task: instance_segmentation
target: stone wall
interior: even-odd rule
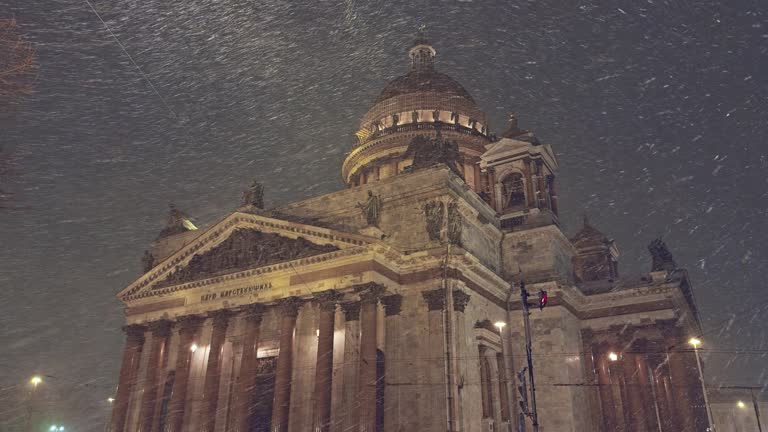
[[[502,248],[502,257],[504,264],[504,270],[507,274],[515,275],[521,271],[526,280],[559,280],[568,282],[572,280],[572,257],[575,252],[569,241],[556,225],[547,226],[519,232],[511,232],[505,233]]]
[[[358,232],[367,226],[362,210],[355,206],[366,202],[368,190],[381,197],[382,204],[379,228],[384,237],[384,242],[390,244],[404,252],[422,250],[438,247],[446,240],[445,226],[439,240],[431,240],[428,234],[425,206],[429,201],[440,201],[444,203],[444,226],[447,217],[447,204],[453,200],[459,202],[462,219],[461,245],[495,272],[500,267],[498,252],[501,233],[494,224],[494,213],[486,204],[446,167],[436,167],[383,180],[370,184],[348,189],[287,205],[275,210],[283,214],[317,220],[321,223],[350,232]]]

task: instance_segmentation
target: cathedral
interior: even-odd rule
[[[659,238],[649,244],[653,267],[639,280],[620,280],[618,246],[585,218],[582,229],[570,238],[560,228],[556,183],[558,162],[552,147],[521,127],[513,115],[501,136],[490,134],[486,115],[458,82],[437,70],[433,45],[420,33],[408,51],[409,71],[388,84],[362,118],[351,149],[341,166],[344,190],[265,210],[262,186],[256,182],[244,193],[240,207],[209,226],[197,228],[181,210],[172,206],[167,224],[144,257],[144,274],[117,294],[126,309],[125,344],[109,430],[113,432],[383,432],[513,432],[532,429],[529,388],[521,391],[527,362],[521,286],[549,295],[546,308],[531,307],[530,316],[539,431],[553,432],[703,432],[709,425],[695,354],[686,342],[701,331],[690,281]]]

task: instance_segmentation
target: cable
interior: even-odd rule
[[[161,95],[152,82],[137,63],[132,56],[131,56],[115,34],[107,24],[101,17],[100,15],[89,0],[85,0],[85,1],[93,12],[121,49],[141,75],[151,87],[154,92],[161,100],[167,109],[173,114],[176,119],[180,121],[180,119],[176,112],[170,107],[165,98]]]

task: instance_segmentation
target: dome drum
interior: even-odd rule
[[[479,109],[472,100],[464,97],[430,92],[418,92],[396,96],[376,103],[366,114],[361,121],[360,128],[369,127],[375,122],[391,118],[392,114],[409,113],[415,110],[422,110],[430,113],[436,109],[450,113],[455,112],[468,118],[472,118],[483,124],[487,123],[486,114]],[[403,120],[410,120],[409,116]]]
[[[385,157],[400,157],[406,150],[410,141],[417,136],[422,135],[434,136],[438,132],[433,123],[423,123],[425,124],[407,125],[396,128],[391,128],[392,132],[377,136],[354,149],[346,158],[342,166],[342,176],[345,182],[349,183],[353,175],[363,167]],[[440,128],[440,132],[445,139],[459,142],[459,150],[465,157],[478,158],[485,150],[485,146],[489,143],[489,139],[478,132],[459,126],[444,123]]]
[[[442,110],[416,110],[409,112],[403,112],[376,122],[367,128],[363,129],[364,133],[358,134],[359,140],[352,148],[356,148],[366,144],[380,137],[395,133],[419,130],[449,130],[468,135],[473,135],[488,138],[487,125],[473,118],[454,112]]]
[[[414,158],[407,153],[410,144],[416,136],[423,136],[434,141],[440,134],[445,141],[440,141],[441,150],[446,144],[456,149],[451,157],[461,156],[468,165],[457,170],[471,172],[469,178],[474,179],[479,166],[475,166],[490,140],[486,113],[480,110],[471,96],[459,83],[449,76],[436,71],[434,61],[436,52],[421,33],[410,50],[411,71],[391,81],[382,91],[362,120],[356,134],[357,140],[342,166],[342,177],[348,185],[353,186],[401,174]]]

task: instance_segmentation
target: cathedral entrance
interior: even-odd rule
[[[270,432],[275,384],[277,357],[266,357],[257,359],[257,375],[256,386],[250,411],[249,432]]]

